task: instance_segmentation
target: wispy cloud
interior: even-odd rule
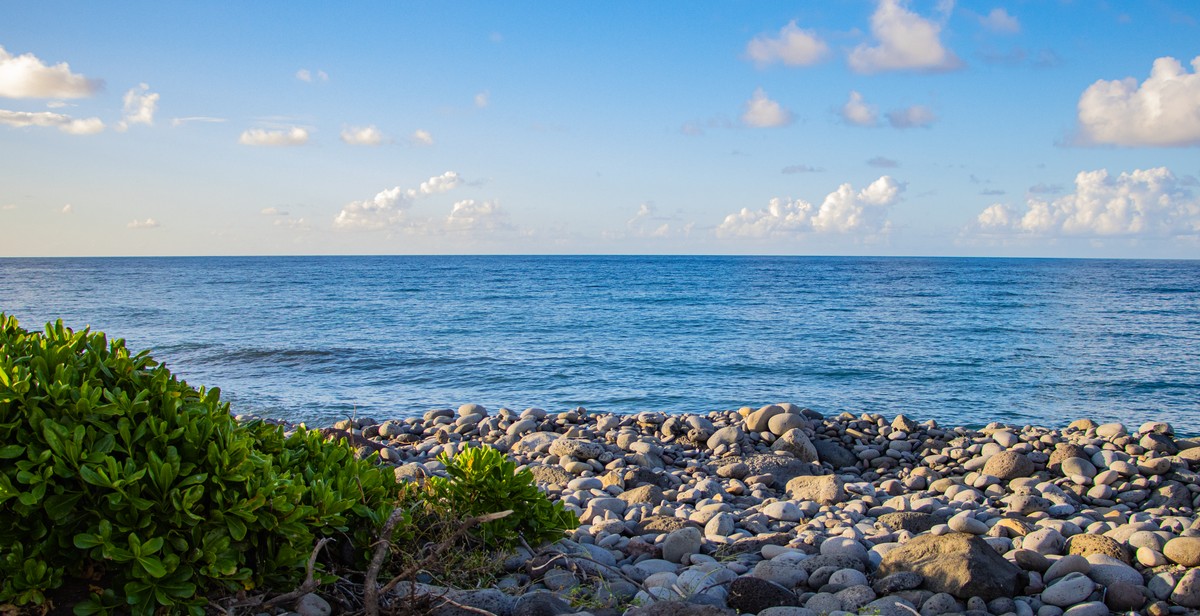
[[[264,146],[281,147],[298,146],[306,144],[309,138],[308,130],[298,127],[294,127],[284,130],[248,129],[239,136],[239,144],[253,146]]]
[[[123,118],[116,126],[117,131],[124,131],[132,124],[143,124],[152,126],[160,94],[150,92],[148,84],[142,83],[126,92],[123,98]]]
[[[878,168],[898,168],[900,165],[899,161],[882,156],[876,156],[866,161],[866,163],[870,166]]]
[[[261,215],[268,216],[288,216],[290,212],[274,207],[266,207],[268,208],[263,208],[260,212]]]
[[[89,97],[103,88],[103,81],[87,78],[82,75],[71,72],[69,65],[65,62],[50,66],[31,53],[14,56],[0,46],[0,97],[11,98],[54,98],[65,99]]]
[[[1110,81],[1101,80],[1094,83],[1083,92],[1078,103],[1079,133],[1075,143],[1081,145],[1103,145],[1165,147],[1190,146],[1200,144],[1200,88],[1200,55],[1191,62],[1193,71],[1189,72],[1179,61],[1171,57],[1160,57],[1154,61],[1149,78],[1140,84],[1132,77]]]
[[[886,116],[890,125],[895,128],[907,128],[930,127],[938,118],[931,109],[925,106],[915,105],[906,108],[888,112]]]
[[[75,135],[92,135],[103,131],[105,127],[104,123],[97,117],[82,119],[77,119],[67,115],[50,112],[32,112],[0,110],[0,124],[15,127],[25,127],[32,126],[57,128],[62,132]]]
[[[193,116],[189,117],[172,118],[170,121],[172,127],[179,127],[191,123],[223,123],[227,121],[225,118],[202,116]]]
[[[322,70],[311,71],[310,69],[302,68],[295,73],[295,78],[300,81],[308,83],[321,82],[327,82],[329,78],[328,74]]]
[[[815,167],[810,165],[799,164],[797,165],[792,165],[786,166],[781,169],[782,174],[816,173],[825,171],[825,169],[819,167]]]
[[[1020,24],[1017,18],[1011,15],[1002,7],[998,7],[993,9],[986,15],[982,15],[978,16],[980,24],[985,28],[991,31],[1003,34],[1015,34],[1019,33],[1021,29]]]
[[[434,145],[434,140],[431,134],[427,130],[419,129],[410,134],[410,142],[415,145],[420,146],[430,146]]]
[[[486,108],[490,103],[490,94],[487,90],[477,93],[474,97],[474,103],[475,107],[480,108]]]
[[[147,218],[143,220],[134,220],[125,225],[130,229],[136,229],[140,230],[158,228],[161,224],[153,218]]]
[[[760,67],[777,62],[790,66],[803,66],[815,64],[826,58],[829,53],[829,47],[814,31],[800,29],[793,20],[783,27],[775,37],[764,34],[757,36],[748,43],[745,52],[746,57]]]
[[[63,206],[60,210],[60,213],[64,215],[70,215],[74,213],[74,209],[72,204],[68,203]]]

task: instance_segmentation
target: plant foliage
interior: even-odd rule
[[[558,502],[552,502],[537,488],[532,473],[527,469],[517,470],[517,464],[489,446],[473,447],[468,446],[454,456],[443,454],[438,458],[446,467],[448,477],[431,477],[426,485],[434,502],[462,516],[473,516],[512,510],[512,515],[482,525],[478,533],[482,540],[497,547],[515,547],[520,536],[533,545],[562,537],[563,532],[578,527],[578,518]]]
[[[347,444],[325,441],[317,432],[300,429],[288,436],[281,427],[261,422],[238,424],[215,389],[191,388],[144,352],[131,354],[120,339],[108,341],[103,333],[70,330],[58,321],[36,334],[21,329],[15,318],[0,314],[0,605],[45,605],[48,592],[62,585],[65,577],[90,579],[99,590],[74,608],[77,615],[118,611],[149,615],[161,606],[201,614],[205,592],[292,585],[302,576],[310,549],[319,536],[342,536],[364,554],[375,532],[408,489],[397,483],[392,472],[370,460],[358,460]]]

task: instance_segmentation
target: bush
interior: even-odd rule
[[[396,483],[393,473],[369,460],[356,460],[351,448],[302,429],[287,437],[279,426],[258,422],[239,425],[215,389],[193,389],[143,352],[131,355],[120,338],[109,342],[102,333],[72,332],[59,321],[34,334],[20,328],[16,319],[0,314],[0,604],[45,605],[48,592],[62,585],[65,577],[88,579],[103,589],[75,607],[77,615],[125,610],[148,615],[163,605],[200,615],[207,591],[292,586],[302,576],[309,552],[318,537],[343,536],[364,554],[375,533],[400,498],[412,498],[412,489]]]
[[[512,515],[482,525],[478,533],[481,539],[495,547],[510,548],[515,546],[519,536],[534,545],[562,537],[563,533],[578,526],[578,518],[559,503],[550,501],[536,486],[532,473],[527,469],[518,470],[515,463],[493,448],[485,446],[473,447],[468,446],[453,457],[443,454],[438,458],[446,467],[448,478],[430,477],[427,487],[434,502],[461,516],[473,516],[512,510]]]

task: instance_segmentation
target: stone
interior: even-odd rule
[[[1105,586],[1118,581],[1124,582],[1139,586],[1144,585],[1144,581],[1140,573],[1131,566],[1120,560],[1104,554],[1091,554],[1086,557],[1091,566],[1090,570],[1087,575],[1100,584]]]
[[[1096,476],[1098,471],[1094,465],[1088,460],[1081,457],[1073,457],[1062,460],[1060,469],[1063,475],[1068,477],[1075,476],[1085,477],[1090,479]]]
[[[737,426],[727,426],[717,430],[707,439],[706,444],[709,449],[714,449],[721,445],[733,445],[737,443],[745,436],[743,430]]]
[[[941,592],[933,595],[928,598],[922,603],[920,612],[921,616],[940,616],[943,614],[962,611],[962,607],[956,599],[949,593]]]
[[[813,501],[823,505],[830,505],[846,501],[846,495],[843,482],[837,475],[823,475],[821,476],[800,476],[790,479],[786,484],[785,489],[791,498],[798,501]]]
[[[566,601],[549,591],[536,590],[525,593],[517,597],[513,604],[512,611],[512,616],[557,616],[570,613],[574,610]]]
[[[617,498],[629,504],[642,503],[648,503],[652,505],[657,505],[665,499],[662,489],[654,485],[643,485],[617,494]]]
[[[525,435],[512,445],[511,451],[516,454],[528,454],[538,452],[547,452],[551,444],[559,440],[559,434],[548,432],[532,432]]]
[[[1044,555],[1051,554],[1061,554],[1064,548],[1067,539],[1058,531],[1052,528],[1040,528],[1025,536],[1022,540],[1021,545],[1023,549],[1032,550]]]
[[[1186,567],[1195,567],[1200,565],[1200,537],[1190,537],[1180,536],[1167,541],[1162,550],[1163,555],[1171,561]]]
[[[815,472],[819,472],[819,468],[790,456],[775,454],[754,454],[744,458],[742,461],[748,468],[747,476],[762,475],[771,475],[774,479],[776,485],[782,487],[794,477],[811,475]]]
[[[1075,605],[1064,612],[1062,616],[1109,616],[1109,612],[1108,608],[1103,602],[1097,601],[1093,601]]]
[[[783,408],[779,405],[771,404],[763,407],[747,415],[745,419],[745,430],[752,432],[763,432],[769,430],[769,422],[771,418],[785,412]]]
[[[1003,596],[1017,596],[1023,586],[1021,570],[1007,561],[982,539],[976,536],[962,533],[950,533],[943,535],[920,535],[890,551],[884,557],[875,575],[885,576],[902,571],[913,571],[925,577],[924,587],[934,592],[945,592],[961,599],[977,596],[988,600]]]
[[[991,456],[984,465],[982,473],[998,477],[1002,482],[1022,477],[1027,477],[1033,474],[1036,466],[1023,454],[1012,450],[1004,450]]]
[[[325,599],[314,593],[309,593],[300,597],[297,601],[294,611],[301,616],[329,616],[332,612],[332,607]]]
[[[698,524],[686,519],[669,516],[656,515],[643,518],[639,524],[637,530],[637,534],[664,533],[668,533],[685,528],[690,527],[697,528]]]
[[[766,609],[758,613],[757,616],[820,616],[815,612],[803,607],[781,606],[774,606]]]
[[[1083,573],[1073,572],[1056,581],[1044,590],[1040,595],[1042,602],[1065,608],[1084,601],[1089,596],[1095,588],[1095,582]]]
[[[988,530],[987,524],[974,518],[969,511],[964,511],[951,517],[947,523],[951,530],[961,533],[966,533],[974,535],[984,535]]]
[[[908,571],[902,571],[877,579],[872,586],[873,590],[879,595],[889,595],[900,591],[916,589],[923,583],[924,579],[919,573]]]
[[[852,612],[856,612],[869,602],[875,600],[876,596],[874,592],[869,586],[863,585],[858,585],[839,590],[833,594],[842,603],[844,610]]]
[[[1146,601],[1146,594],[1143,587],[1118,581],[1110,584],[1105,588],[1105,603],[1111,611],[1122,612],[1136,610],[1142,607]]]
[[[876,599],[859,608],[859,613],[883,616],[912,616],[916,609],[913,603],[900,597],[890,596]]]
[[[737,613],[731,609],[710,605],[703,605],[678,601],[654,601],[647,604],[634,607],[624,612],[624,616],[733,616]]]
[[[603,446],[597,443],[581,439],[558,438],[550,444],[548,451],[551,455],[555,455],[561,457],[568,456],[582,461],[591,460],[600,457],[604,452]]]
[[[1086,557],[1093,554],[1104,554],[1119,559],[1127,564],[1131,562],[1131,556],[1128,549],[1124,545],[1109,537],[1101,535],[1081,534],[1076,534],[1067,539],[1065,546],[1066,554],[1076,554]]]
[[[805,602],[804,607],[818,614],[823,614],[827,615],[836,612],[840,612],[846,610],[840,599],[831,593],[825,592],[818,592],[812,596]]]
[[[553,484],[561,486],[565,486],[576,477],[560,467],[555,466],[537,465],[531,465],[529,469],[536,482],[543,484]]]
[[[792,589],[806,582],[809,577],[809,572],[801,565],[801,561],[786,559],[762,560],[755,564],[751,575],[758,578],[776,583],[788,589]]]
[[[1123,436],[1127,435],[1127,429],[1122,423],[1107,423],[1096,426],[1096,435],[1104,438],[1111,439],[1119,436]]]
[[[839,557],[849,559],[854,559],[864,563],[868,562],[868,556],[867,549],[861,544],[853,539],[844,537],[830,537],[821,543],[820,552],[821,556]]]
[[[817,452],[819,460],[823,462],[828,463],[835,469],[857,466],[858,458],[852,452],[847,449],[839,442],[826,438],[817,437],[810,440]]]
[[[726,537],[730,535],[735,529],[735,520],[733,515],[727,512],[721,512],[711,518],[706,524],[704,528],[704,535],[709,538]]]
[[[1088,574],[1091,569],[1091,563],[1084,557],[1077,555],[1067,555],[1053,562],[1043,576],[1043,580],[1048,583],[1072,573]]]
[[[734,579],[729,585],[725,604],[741,613],[749,613],[756,614],[770,607],[785,606],[798,606],[797,597],[792,591],[776,583],[755,577],[744,576]]]
[[[1170,596],[1170,601],[1186,608],[1200,608],[1200,568],[1194,568],[1187,571],[1187,573],[1179,580]]]
[[[892,531],[906,531],[914,534],[918,534],[930,530],[937,522],[934,516],[928,513],[911,511],[900,511],[882,514],[877,519],[877,524]]]
[[[792,429],[799,428],[803,428],[808,426],[808,420],[801,414],[796,413],[784,412],[771,417],[768,421],[768,428],[771,433],[779,437]]]
[[[680,563],[685,555],[695,554],[699,552],[703,542],[702,532],[694,527],[688,527],[670,532],[662,542],[663,559],[671,562]]]
[[[781,435],[772,445],[774,451],[790,453],[798,459],[805,462],[818,462],[818,453],[814,446],[802,429],[794,428]]]
[[[794,522],[803,519],[803,513],[800,509],[797,504],[791,501],[777,501],[764,506],[761,510],[762,514],[774,520],[778,520],[788,522]]]
[[[840,569],[831,574],[825,585],[841,589],[859,585],[867,585],[868,581],[867,577],[864,573],[854,569]]]

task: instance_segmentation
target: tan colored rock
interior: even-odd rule
[[[1171,561],[1186,567],[1193,567],[1200,566],[1200,537],[1176,537],[1166,542],[1163,551],[1164,556]]]
[[[1078,555],[1086,557],[1093,554],[1103,554],[1117,559],[1127,564],[1131,563],[1131,556],[1127,547],[1113,539],[1102,535],[1079,534],[1069,537],[1066,543],[1066,553]]]
[[[820,476],[803,476],[795,477],[788,481],[785,488],[791,499],[799,501],[814,501],[823,505],[829,505],[842,502],[846,500],[843,482],[835,475],[824,475]]]
[[[769,420],[773,417],[784,412],[783,408],[778,405],[772,404],[763,407],[747,415],[745,421],[745,429],[752,432],[763,432],[769,430]]]
[[[995,454],[988,459],[983,468],[982,473],[996,477],[1003,481],[1007,481],[1021,477],[1027,477],[1033,474],[1035,470],[1034,464],[1023,454],[1012,450],[1006,450]]]
[[[995,551],[982,538],[962,533],[950,533],[943,535],[920,535],[890,551],[885,555],[875,576],[881,578],[903,571],[913,571],[925,577],[924,587],[936,593],[945,592],[964,600],[974,596],[989,600],[1001,597],[1014,597],[1021,593],[1021,570]]]

